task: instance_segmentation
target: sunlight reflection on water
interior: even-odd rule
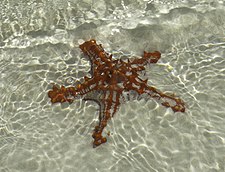
[[[185,1],[181,0],[149,1],[130,0],[118,1],[114,0],[108,1],[103,0],[97,1],[82,0],[60,1],[43,1],[31,0],[28,5],[26,1],[18,2],[3,1],[1,5],[0,24],[1,31],[0,38],[0,92],[1,96],[0,105],[0,171],[9,172],[52,171],[56,172],[83,171],[115,172],[136,171],[150,172],[195,171],[199,172],[224,171],[225,147],[225,119],[224,112],[225,92],[224,85],[225,73],[224,66],[225,62],[224,58],[225,38],[224,40],[225,10],[223,1]],[[90,71],[90,65],[87,59],[83,56],[78,47],[81,42],[94,37],[98,43],[102,43],[106,51],[115,54],[115,58],[129,58],[141,55],[144,50],[148,51],[157,50],[162,53],[162,57],[156,65],[147,66],[143,77],[149,78],[148,83],[163,91],[174,92],[186,102],[187,110],[184,114],[180,113],[174,113],[170,110],[163,107],[153,100],[135,99],[123,103],[105,130],[110,132],[107,143],[95,149],[92,148],[92,131],[98,120],[98,104],[77,99],[73,104],[51,105],[47,92],[54,82],[61,85],[73,83],[77,84]]]

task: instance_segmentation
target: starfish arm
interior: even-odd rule
[[[145,92],[151,96],[152,97],[162,101],[161,104],[166,107],[170,107],[174,112],[185,112],[185,105],[183,101],[179,98],[178,98],[173,95],[166,94],[160,91],[153,87],[149,86],[148,85]]]
[[[111,63],[112,55],[110,55],[106,52],[104,50],[101,44],[98,45],[96,42],[96,40],[92,39],[89,41],[87,41],[80,45],[79,47],[82,51],[82,52],[88,56],[91,61],[92,65],[93,64],[99,65],[105,63],[110,65]]]
[[[104,102],[104,107],[103,111],[100,111],[99,114],[99,123],[95,128],[93,133],[92,136],[94,138],[93,145],[94,148],[106,142],[107,141],[106,137],[104,137],[103,138],[102,133],[104,129],[107,125],[108,120],[116,113],[117,109],[120,104],[120,100],[119,102],[120,97],[120,93],[118,92],[117,91],[115,95],[113,90],[110,90],[108,94],[107,94],[106,90],[104,93],[104,97],[102,100],[103,104]],[[115,102],[114,99],[114,95],[115,97]]]
[[[48,96],[51,100],[52,104],[53,103],[61,102],[59,103],[67,102],[72,103],[73,101],[73,99],[69,97],[72,97],[70,96],[74,97],[76,96],[76,92],[74,87],[70,87],[66,88],[67,87],[62,86],[59,88],[55,85],[54,84],[52,90],[51,90],[48,92]]]
[[[77,94],[82,95],[84,95],[94,90],[95,90],[96,86],[97,87],[96,83],[96,79],[97,79],[99,78],[94,78],[88,79],[90,78],[85,78],[85,81],[83,83],[79,84],[76,86],[76,90]]]
[[[127,91],[131,90],[135,91],[140,95],[144,93],[146,93],[152,97],[162,101],[161,104],[166,107],[170,107],[174,112],[185,112],[185,107],[184,103],[181,99],[176,97],[173,95],[166,94],[160,91],[153,87],[147,85],[147,80],[143,80],[140,78],[132,75],[128,77],[126,78],[128,78],[127,82],[124,83],[124,87],[127,88]]]
[[[126,80],[123,84],[123,85],[125,89],[123,90],[130,91],[132,90],[138,93],[139,95],[144,93],[144,90],[147,85],[146,86],[147,82],[147,78],[146,80],[142,80],[141,78],[137,77],[138,74],[137,73],[133,73],[133,75],[126,76]]]
[[[113,117],[117,110],[120,105],[120,98],[122,94],[122,90],[121,92],[117,92],[116,95],[114,106],[113,112],[112,113],[112,117]]]
[[[138,59],[134,59],[131,63],[131,64],[144,65],[148,63],[148,62],[151,63],[157,63],[157,62],[161,57],[161,53],[157,51],[153,52],[145,52],[144,50],[144,54],[143,57]]]
[[[111,91],[108,97],[104,102],[104,108],[102,113],[100,110],[99,115],[99,124],[96,126],[95,127],[94,131],[92,135],[93,139],[94,137],[93,146],[94,148],[106,142],[107,141],[106,137],[104,137],[103,138],[102,133],[104,129],[107,125],[107,121],[111,118],[110,110],[112,102],[112,98],[113,94],[112,95]],[[107,98],[106,97],[106,93],[108,92],[104,92],[104,97],[103,99]]]
[[[99,79],[98,77],[94,78],[90,78],[84,77],[85,81],[84,83],[80,84],[79,84],[75,87],[69,87],[61,86],[60,88],[55,85],[53,85],[53,89],[48,92],[48,96],[51,100],[52,103],[58,103],[56,102],[62,103],[67,102],[71,103],[73,102],[73,98],[77,95],[84,95],[96,89],[97,85],[96,82],[96,78],[97,80]]]

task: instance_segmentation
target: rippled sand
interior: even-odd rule
[[[36,0],[16,2],[3,0],[0,5],[0,106],[0,172],[128,172],[225,172],[225,91],[224,87],[225,73],[225,39],[224,35],[225,17],[225,3],[221,1],[184,1],[180,0],[150,1],[126,0],[122,1],[110,0],[93,1],[89,0],[41,1]],[[163,91],[173,92],[186,102],[186,113],[175,113],[171,110],[163,107],[151,99],[140,99],[133,98],[129,101],[124,102],[106,128],[105,133],[109,131],[108,142],[95,149],[92,148],[92,131],[98,120],[98,105],[90,101],[85,102],[78,98],[73,104],[52,105],[47,95],[52,83],[68,85],[81,81],[90,69],[89,61],[83,56],[78,47],[81,42],[94,37],[98,43],[102,43],[106,51],[114,54],[114,58],[130,58],[136,56],[141,56],[144,50],[149,51],[159,50],[163,55],[158,63],[147,67],[143,77],[148,79],[149,84]]]

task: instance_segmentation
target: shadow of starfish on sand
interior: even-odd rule
[[[185,112],[185,108],[184,103],[181,99],[176,97],[172,93],[172,95],[163,93],[154,87],[147,85],[147,80],[148,79],[144,80],[139,77],[139,72],[145,70],[144,66],[148,63],[157,63],[161,56],[160,52],[157,51],[153,52],[144,52],[143,57],[137,59],[124,61],[120,59],[113,59],[112,56],[105,52],[101,45],[96,44],[96,41],[93,39],[83,43],[79,46],[83,53],[88,56],[91,64],[91,70],[92,78],[84,77],[84,82],[74,87],[66,87],[64,86],[58,87],[54,84],[53,87],[48,93],[49,98],[51,98],[51,103],[60,103],[67,102],[72,103],[74,98],[79,95],[83,97],[86,100],[94,100],[98,102],[100,106],[99,119],[99,123],[95,128],[92,137],[94,138],[93,147],[96,147],[107,141],[106,137],[102,137],[102,132],[106,126],[109,119],[114,116],[120,104],[120,100],[122,96],[122,93],[127,92],[134,91],[139,95],[146,94],[151,97],[157,99],[162,105],[166,107],[170,107],[174,112]],[[93,92],[97,92],[102,94],[101,98],[97,99],[93,98],[88,98],[88,94]]]

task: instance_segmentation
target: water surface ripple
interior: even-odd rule
[[[192,0],[188,1],[182,0],[90,0],[33,0],[11,1],[3,0],[0,5],[0,137],[0,172],[94,172],[193,172],[220,172],[225,171],[225,89],[224,85],[225,77],[225,38],[224,34],[225,20],[225,2],[217,0]],[[113,53],[115,58],[129,58],[133,56],[140,56],[144,50],[151,51],[157,50],[162,53],[162,57],[156,65],[148,65],[142,78],[148,78],[149,85],[152,85],[163,91],[174,92],[186,102],[186,113],[173,113],[171,109],[166,109],[151,99],[138,99],[134,97],[130,100],[123,103],[114,117],[106,128],[111,134],[108,138],[108,142],[93,150],[91,134],[98,120],[98,105],[90,101],[85,102],[80,99],[75,100],[73,104],[51,105],[47,92],[53,83],[68,85],[80,82],[90,69],[90,64],[83,56],[78,47],[80,43],[94,37],[98,43],[102,43],[107,52]]]

